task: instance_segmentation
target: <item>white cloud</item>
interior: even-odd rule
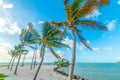
[[[97,47],[93,48],[92,47],[93,51],[99,51],[101,49]]]
[[[11,44],[7,43],[0,43],[0,62],[3,62],[1,61],[5,62],[10,60],[10,54],[9,56],[8,51],[12,48]]]
[[[9,3],[11,4],[7,4],[3,5],[3,8],[13,8],[13,4]]]
[[[115,58],[115,59],[120,61],[120,57],[119,57]]]
[[[45,22],[43,21],[38,21],[38,24],[43,24]]]
[[[109,51],[113,50],[112,49],[111,47],[105,47],[104,50]]]
[[[111,20],[113,21],[110,21],[107,25],[109,31],[115,30],[114,29],[116,25],[117,20],[116,22],[116,20]]]
[[[4,2],[3,0],[0,0],[0,6],[3,8],[13,8],[13,4]]]
[[[94,10],[92,14],[86,16],[86,18],[96,18],[101,15],[101,14],[97,8],[96,10]]]
[[[20,35],[21,30],[17,23],[18,22],[11,22],[9,18],[6,18],[0,17],[0,33],[5,33],[12,34],[19,33]]]
[[[70,37],[67,37],[61,42],[67,45],[72,48],[73,42],[73,41],[68,38]]]
[[[119,6],[120,4],[120,0],[118,0],[117,4],[118,3]]]

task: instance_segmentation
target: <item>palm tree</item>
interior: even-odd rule
[[[17,63],[15,68],[14,75],[17,75],[17,71],[20,60],[21,56],[23,51],[22,51],[24,47],[24,46],[23,42],[21,45],[20,43],[17,47],[16,45],[16,50],[17,50],[19,54]]]
[[[23,68],[24,64],[25,58],[28,53],[28,50],[24,50],[23,55],[24,55],[23,60],[21,65]]]
[[[19,54],[20,53],[16,50],[13,50],[12,52],[14,55],[12,63],[10,70],[12,70],[14,64],[15,58],[17,58]]]
[[[14,50],[10,50],[9,52],[8,50],[8,53],[11,57],[9,64],[7,68],[8,70],[10,66],[14,56]]]
[[[100,30],[107,30],[107,28],[101,24],[102,23],[95,21],[97,20],[85,20],[85,16],[89,15],[90,14],[98,7],[100,8],[109,3],[109,0],[64,0],[64,5],[66,16],[67,16],[67,20],[66,21],[56,22],[52,21],[51,24],[51,25],[53,24],[59,27],[63,26],[64,25],[68,27],[68,29],[70,29],[73,39],[73,45],[72,50],[73,48],[72,55],[72,59],[70,68],[69,73],[68,80],[73,80],[73,77],[74,67],[76,55],[76,33],[79,39],[85,46],[91,50],[92,50],[87,42],[82,36],[81,34],[82,30],[79,29],[81,28],[77,25],[81,25],[81,27],[86,28],[90,28]]]
[[[22,33],[23,37],[22,39],[25,44],[26,42],[25,46],[27,46],[33,49],[34,49],[34,51],[32,61],[30,68],[31,70],[34,63],[34,69],[35,67],[36,62],[37,50],[37,46],[38,42],[36,42],[36,38],[40,37],[40,36],[36,30],[35,29],[32,23],[28,23],[29,28],[24,30],[23,35]],[[35,47],[31,46],[31,44],[34,44]]]
[[[40,41],[41,47],[40,52],[41,62],[40,62],[38,67],[37,72],[36,72],[33,80],[36,80],[37,76],[43,62],[44,58],[45,49],[46,47],[49,48],[49,49],[54,56],[59,59],[61,58],[54,50],[53,48],[58,47],[64,47],[62,46],[67,47],[68,47],[68,46],[62,43],[61,42],[60,37],[61,39],[61,31],[57,29],[50,26],[50,23],[46,22],[43,24],[43,25],[41,33],[42,37],[41,39],[38,38],[39,43]]]

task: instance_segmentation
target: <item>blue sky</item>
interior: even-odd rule
[[[0,0],[0,62],[4,61],[8,61],[10,58],[11,57],[7,54],[7,50],[9,50],[13,48],[13,46],[20,43],[19,37],[20,31],[22,28],[26,28],[27,27],[27,23],[32,22],[37,30],[40,32],[41,27],[42,23],[46,21],[50,21],[54,19],[56,21],[61,21],[66,20],[66,18],[63,5],[63,1],[61,0]],[[81,44],[79,40],[77,40],[76,61],[77,62],[118,62],[116,61],[120,60],[120,18],[120,0],[110,0],[110,4],[101,9],[97,9],[90,15],[86,16],[86,19],[94,19],[98,21],[103,23],[104,25],[108,27],[109,31],[101,31],[95,30],[89,29],[91,30],[82,29],[84,30],[82,34],[88,41],[93,49],[95,50],[93,51],[91,51],[86,48]],[[67,58],[69,61],[71,58],[71,50],[69,49],[57,49],[56,51],[62,56],[65,58]],[[46,49],[45,62],[48,62],[56,60],[51,54],[48,49]],[[72,46],[72,39],[70,36],[66,36],[65,41],[65,43],[70,44],[68,45]],[[25,61],[31,61],[32,51],[31,49],[28,55],[27,56],[27,60]],[[39,54],[38,56],[38,61],[39,59]]]

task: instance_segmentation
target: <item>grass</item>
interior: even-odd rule
[[[5,76],[6,77],[8,76],[2,73],[0,73],[0,80],[4,80]]]

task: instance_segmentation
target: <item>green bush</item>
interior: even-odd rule
[[[60,60],[54,62],[54,65],[56,65],[60,67],[68,67],[70,64],[68,60],[64,59],[60,59]]]
[[[6,77],[8,76],[2,73],[0,73],[0,80],[4,80],[5,76]]]

